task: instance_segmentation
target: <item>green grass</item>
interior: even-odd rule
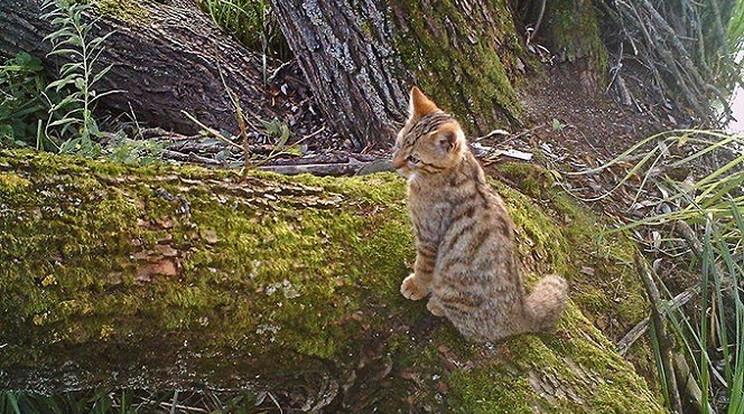
[[[197,0],[198,4],[210,15],[215,23],[226,32],[232,35],[245,46],[251,49],[262,53],[267,56],[282,60],[288,60],[292,55],[276,19],[271,15],[270,4],[267,0]]]
[[[46,118],[49,109],[49,105],[43,95],[47,86],[51,81],[51,76],[44,68],[40,60],[26,53],[22,52],[0,64],[0,146],[15,147],[37,146],[38,128],[38,120]],[[45,145],[42,141],[38,145]]]
[[[605,165],[579,174],[599,173],[617,162],[635,160],[625,177],[612,190],[594,199],[609,197],[617,189],[637,176],[637,198],[644,192],[661,187],[663,196],[655,201],[660,206],[666,206],[666,213],[654,213],[623,226],[620,230],[645,227],[664,231],[682,220],[695,229],[702,246],[702,255],[689,251],[680,258],[697,280],[688,282],[699,291],[699,298],[693,307],[677,310],[666,309],[672,334],[677,340],[676,352],[684,356],[691,368],[693,380],[697,382],[702,390],[700,404],[704,413],[710,412],[709,405],[718,412],[741,413],[744,409],[744,312],[741,283],[744,278],[744,174],[744,134],[730,135],[715,131],[682,130],[666,132],[644,139]],[[676,181],[662,172],[680,168],[697,177],[692,183]],[[659,362],[660,346],[651,336],[660,378],[667,376]],[[673,295],[657,275],[657,282],[670,300]],[[700,168],[705,162],[718,168]],[[726,401],[718,398],[722,391],[726,394]],[[678,239],[669,238],[668,242],[680,244]],[[661,245],[662,249],[671,245]]]
[[[735,5],[730,18],[727,29],[727,43],[729,51],[738,52],[744,52],[744,0],[738,0]],[[738,60],[740,65],[742,61],[741,56]]]

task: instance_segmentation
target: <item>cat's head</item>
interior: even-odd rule
[[[406,123],[398,134],[392,161],[395,168],[404,176],[409,177],[412,173],[431,174],[437,174],[455,167],[462,159],[465,150],[467,146],[464,134],[458,122],[440,109],[416,87],[413,87],[410,94],[409,117]]]

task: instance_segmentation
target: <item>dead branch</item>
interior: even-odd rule
[[[352,158],[346,163],[309,164],[293,165],[279,165],[261,166],[257,170],[274,172],[279,174],[288,175],[309,174],[322,176],[364,175],[384,171],[392,171],[392,166],[388,160],[379,160],[368,162],[361,162]]]
[[[693,253],[698,259],[702,259],[703,253],[703,247],[701,242],[697,238],[693,229],[685,222],[680,220],[675,223],[676,229],[679,234],[687,243]]]
[[[660,349],[660,357],[662,361],[668,393],[672,410],[677,413],[682,413],[682,406],[672,361],[672,345],[667,332],[666,321],[662,314],[663,312],[661,308],[662,301],[651,271],[640,254],[636,251],[635,260],[635,265],[638,272],[645,287],[647,296],[651,304],[651,314],[655,330],[654,330]]]
[[[730,82],[726,76],[728,55],[721,34],[725,25],[720,6],[717,1],[698,3],[683,1],[680,7],[666,7],[668,2],[655,2],[648,0],[617,0],[598,2],[608,20],[615,24],[624,38],[619,47],[626,41],[632,45],[634,55],[648,69],[656,88],[663,98],[673,101],[677,106],[690,108],[699,122],[708,123],[721,122],[712,107],[712,100],[722,100],[720,90],[729,87]],[[703,25],[712,26],[704,32]]]
[[[685,390],[685,394],[692,401],[690,401],[696,408],[698,413],[706,413],[715,414],[716,412],[710,404],[707,405],[707,411],[702,409],[702,392],[700,387],[691,372],[689,365],[683,355],[675,354],[673,359],[676,376],[678,380],[678,386]]]
[[[650,324],[650,319],[648,316],[631,329],[618,343],[616,349],[621,356],[624,356],[632,345],[641,337],[646,333]],[[667,301],[661,308],[662,316],[666,317],[669,313],[677,310],[686,304],[699,293],[699,286],[696,285],[684,291],[677,295],[672,299]]]

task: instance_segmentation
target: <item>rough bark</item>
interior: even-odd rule
[[[545,12],[546,28],[543,33],[538,35],[557,56],[559,61],[577,62],[578,75],[586,93],[597,93],[605,87],[608,66],[607,52],[600,36],[600,31],[593,0],[558,0],[556,1],[548,1]]]
[[[290,46],[301,65],[324,114],[337,131],[354,139],[358,146],[391,143],[396,123],[402,122],[407,104],[407,92],[413,84],[419,84],[445,108],[461,117],[471,133],[486,132],[498,125],[516,123],[520,112],[510,80],[523,65],[519,58],[521,50],[506,2],[502,0],[481,2],[463,1],[444,1],[431,3],[425,0],[390,2],[383,0],[359,1],[339,0],[272,0],[272,4]]]
[[[99,2],[98,8],[104,12],[98,23],[99,33],[116,32],[109,39],[101,60],[102,65],[113,64],[113,68],[99,85],[104,90],[120,89],[126,92],[110,95],[100,102],[115,114],[135,112],[138,120],[150,126],[156,126],[186,134],[194,133],[199,129],[180,112],[184,109],[211,127],[231,130],[236,126],[235,114],[220,76],[221,69],[227,84],[240,98],[244,108],[270,119],[273,115],[270,103],[263,91],[260,57],[248,51],[234,40],[220,31],[192,0],[172,0],[165,2],[150,0],[124,0],[115,2]],[[52,45],[42,40],[51,30],[48,22],[40,20],[39,0],[5,0],[0,3],[0,55],[13,56],[19,52],[24,51],[41,58],[51,69],[64,62],[46,57]]]
[[[579,293],[606,276],[599,272],[582,281],[578,262],[560,270],[574,284],[574,298],[555,333],[520,336],[495,345],[467,344],[450,325],[429,315],[424,304],[402,299],[397,289],[414,256],[404,200],[404,180],[390,173],[343,179],[302,177],[290,178],[264,173],[247,175],[193,168],[153,167],[146,169],[31,153],[0,151],[0,356],[0,387],[6,390],[31,390],[48,393],[91,387],[113,387],[197,389],[243,389],[257,393],[268,390],[286,412],[305,411],[344,412],[662,412],[644,382],[614,350],[612,343],[585,318],[581,308],[596,308],[599,303],[583,302]],[[562,229],[525,196],[502,187],[520,234],[529,269],[564,266],[582,250],[563,241]],[[617,260],[585,259],[607,264],[606,277],[616,298],[627,285]]]

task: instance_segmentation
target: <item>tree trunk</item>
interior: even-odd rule
[[[397,290],[415,255],[403,198],[405,181],[392,174],[340,179],[252,174],[242,178],[231,172],[161,166],[144,169],[38,153],[0,151],[0,346],[0,388],[54,393],[90,387],[120,387],[156,389],[239,389],[270,392],[285,411],[344,412],[662,412],[643,379],[614,350],[614,346],[584,316],[578,290],[554,333],[520,336],[494,346],[466,343],[450,324],[428,315],[423,302],[406,301]],[[580,247],[565,243],[547,252],[539,246],[562,239],[562,229],[525,196],[502,187],[522,239],[531,238],[529,245],[521,243],[537,267],[564,264],[575,258]],[[607,281],[623,280],[620,261],[607,260]],[[636,285],[609,283],[613,297],[622,297]],[[583,284],[577,264],[565,273],[577,290]],[[586,281],[593,284],[605,277],[599,272]],[[601,301],[586,306],[596,310]],[[623,300],[630,308],[632,295]]]
[[[268,119],[275,115],[262,85],[261,58],[247,50],[230,37],[220,32],[207,15],[202,12],[192,0],[171,0],[164,2],[144,0],[122,0],[113,2],[100,2],[98,7],[102,12],[102,19],[98,21],[99,33],[116,32],[109,38],[101,60],[102,65],[114,64],[112,69],[100,84],[102,90],[120,89],[126,92],[109,95],[100,102],[115,114],[134,112],[140,122],[186,134],[195,133],[199,129],[180,112],[187,111],[209,126],[219,129],[235,130],[237,125],[235,114],[220,76],[221,70],[226,83],[241,100],[243,107]],[[0,55],[13,56],[18,52],[25,51],[42,59],[49,68],[64,62],[46,57],[52,45],[42,39],[52,31],[49,23],[40,18],[39,0],[2,0],[0,4]]]
[[[357,144],[391,144],[396,124],[402,122],[407,105],[407,91],[416,83],[446,109],[458,115],[471,133],[484,132],[504,124],[516,124],[521,112],[510,79],[517,77],[524,65],[520,58],[522,50],[505,0],[478,2],[467,0],[430,2],[426,0],[412,0],[397,2],[378,0],[360,2],[344,0],[272,0],[272,5],[289,45],[300,62],[310,86],[326,118],[339,132],[355,139]]]
[[[557,55],[559,61],[577,62],[576,69],[584,90],[588,93],[598,93],[604,86],[608,67],[607,52],[601,38],[596,11],[592,0],[555,0],[557,1],[546,1],[544,34],[548,34],[546,41],[553,53]]]

